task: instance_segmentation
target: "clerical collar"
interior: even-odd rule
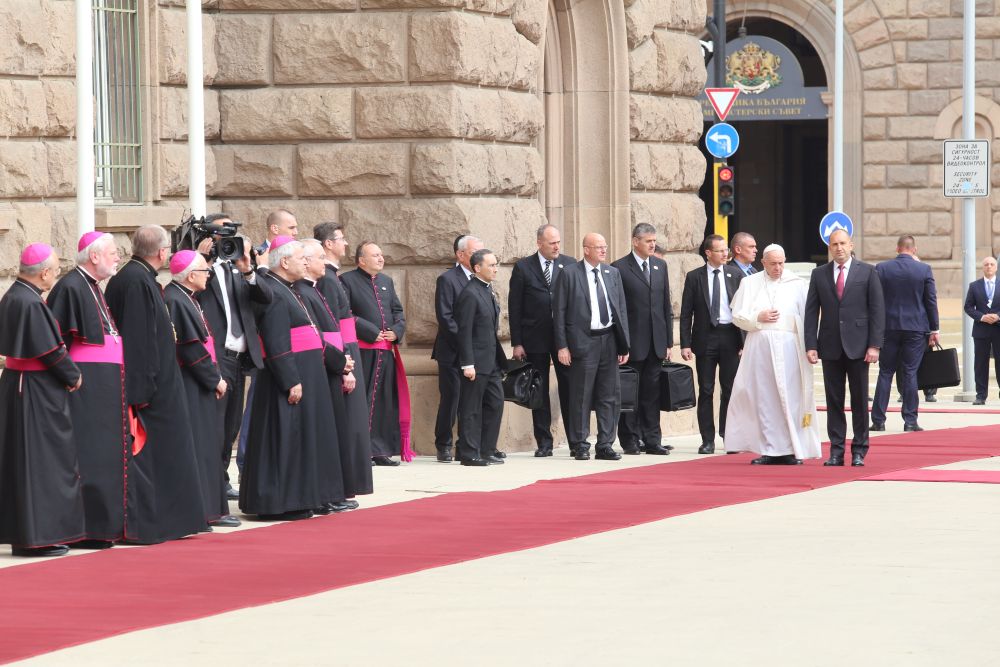
[[[15,282],[23,285],[29,288],[35,292],[40,296],[42,294],[43,290],[37,286],[29,282],[19,278]]]
[[[379,274],[377,273],[371,273],[364,269],[358,266],[357,270],[363,273],[364,273],[372,279],[376,278]]]
[[[173,279],[172,284],[181,289],[185,293],[189,296],[193,295],[194,291]]]
[[[266,274],[287,287],[291,287],[292,283],[278,275],[274,271],[270,271]]]
[[[474,274],[474,277],[485,286],[489,287],[492,285],[488,282],[483,280],[478,274]]]
[[[151,273],[155,276],[158,272],[146,261],[140,257],[132,257],[131,261],[133,261],[143,266]]]
[[[82,274],[84,278],[92,284],[96,284],[100,282],[81,266],[76,266],[77,270]]]
[[[301,280],[297,282],[303,282],[309,285],[310,286],[315,287],[317,281],[307,277],[304,278],[300,279]]]
[[[339,271],[341,267],[336,263],[331,260],[327,259],[323,261],[326,265],[333,268],[335,272],[339,272]]]

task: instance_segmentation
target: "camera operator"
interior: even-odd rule
[[[232,489],[228,474],[234,442],[239,432],[243,415],[245,378],[263,367],[262,353],[258,342],[258,333],[250,301],[269,304],[272,295],[257,277],[250,259],[251,245],[244,237],[243,242],[244,249],[243,256],[233,261],[217,259],[211,265],[213,273],[208,288],[196,295],[211,329],[226,335],[215,335],[216,356],[222,376],[230,388],[221,406],[225,413],[221,455],[226,475],[228,499],[238,499],[238,493]],[[198,246],[198,251],[207,257],[215,255],[212,251],[220,237],[205,238]],[[205,223],[221,225],[233,222],[227,214],[220,213],[206,216]]]

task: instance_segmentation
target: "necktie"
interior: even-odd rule
[[[756,272],[752,265],[747,267],[746,273],[747,277],[752,275]]]
[[[547,285],[551,286],[551,260],[545,260],[543,275]]]
[[[837,269],[839,269],[836,284],[836,291],[838,300],[841,300],[844,292],[845,280],[844,270],[845,266],[844,264],[840,264]]]
[[[221,265],[221,270],[225,277],[225,282],[224,289],[226,289],[230,308],[229,329],[230,333],[234,338],[238,338],[244,335],[244,330],[242,324],[239,308],[237,301],[235,286],[232,274],[231,266],[228,262]]]
[[[713,326],[718,326],[721,312],[721,305],[720,294],[721,290],[720,277],[720,269],[713,269],[713,290],[711,298],[710,311],[710,315]]]
[[[644,260],[641,265],[643,276],[648,285],[650,282],[650,276],[648,266],[648,262]]]
[[[992,306],[992,302],[994,294],[994,281],[987,281],[986,284],[987,301],[990,306]]]
[[[606,294],[602,284],[599,278],[599,272],[597,268],[591,269],[593,271],[598,305],[600,321],[602,325],[607,326],[610,321],[610,316],[608,308]]]

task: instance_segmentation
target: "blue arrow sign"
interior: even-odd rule
[[[727,123],[718,123],[711,126],[705,137],[705,145],[710,154],[717,158],[722,159],[728,158],[734,154],[738,148],[739,144],[739,136],[735,128]]]
[[[833,211],[826,214],[822,219],[819,226],[819,231],[821,238],[826,245],[829,245],[829,239],[831,234],[837,230],[845,230],[849,236],[853,237],[853,223],[850,217],[846,214],[840,211]]]

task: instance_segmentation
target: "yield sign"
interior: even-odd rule
[[[706,88],[705,93],[714,109],[721,122],[724,121],[732,108],[737,97],[740,91],[738,88]]]

